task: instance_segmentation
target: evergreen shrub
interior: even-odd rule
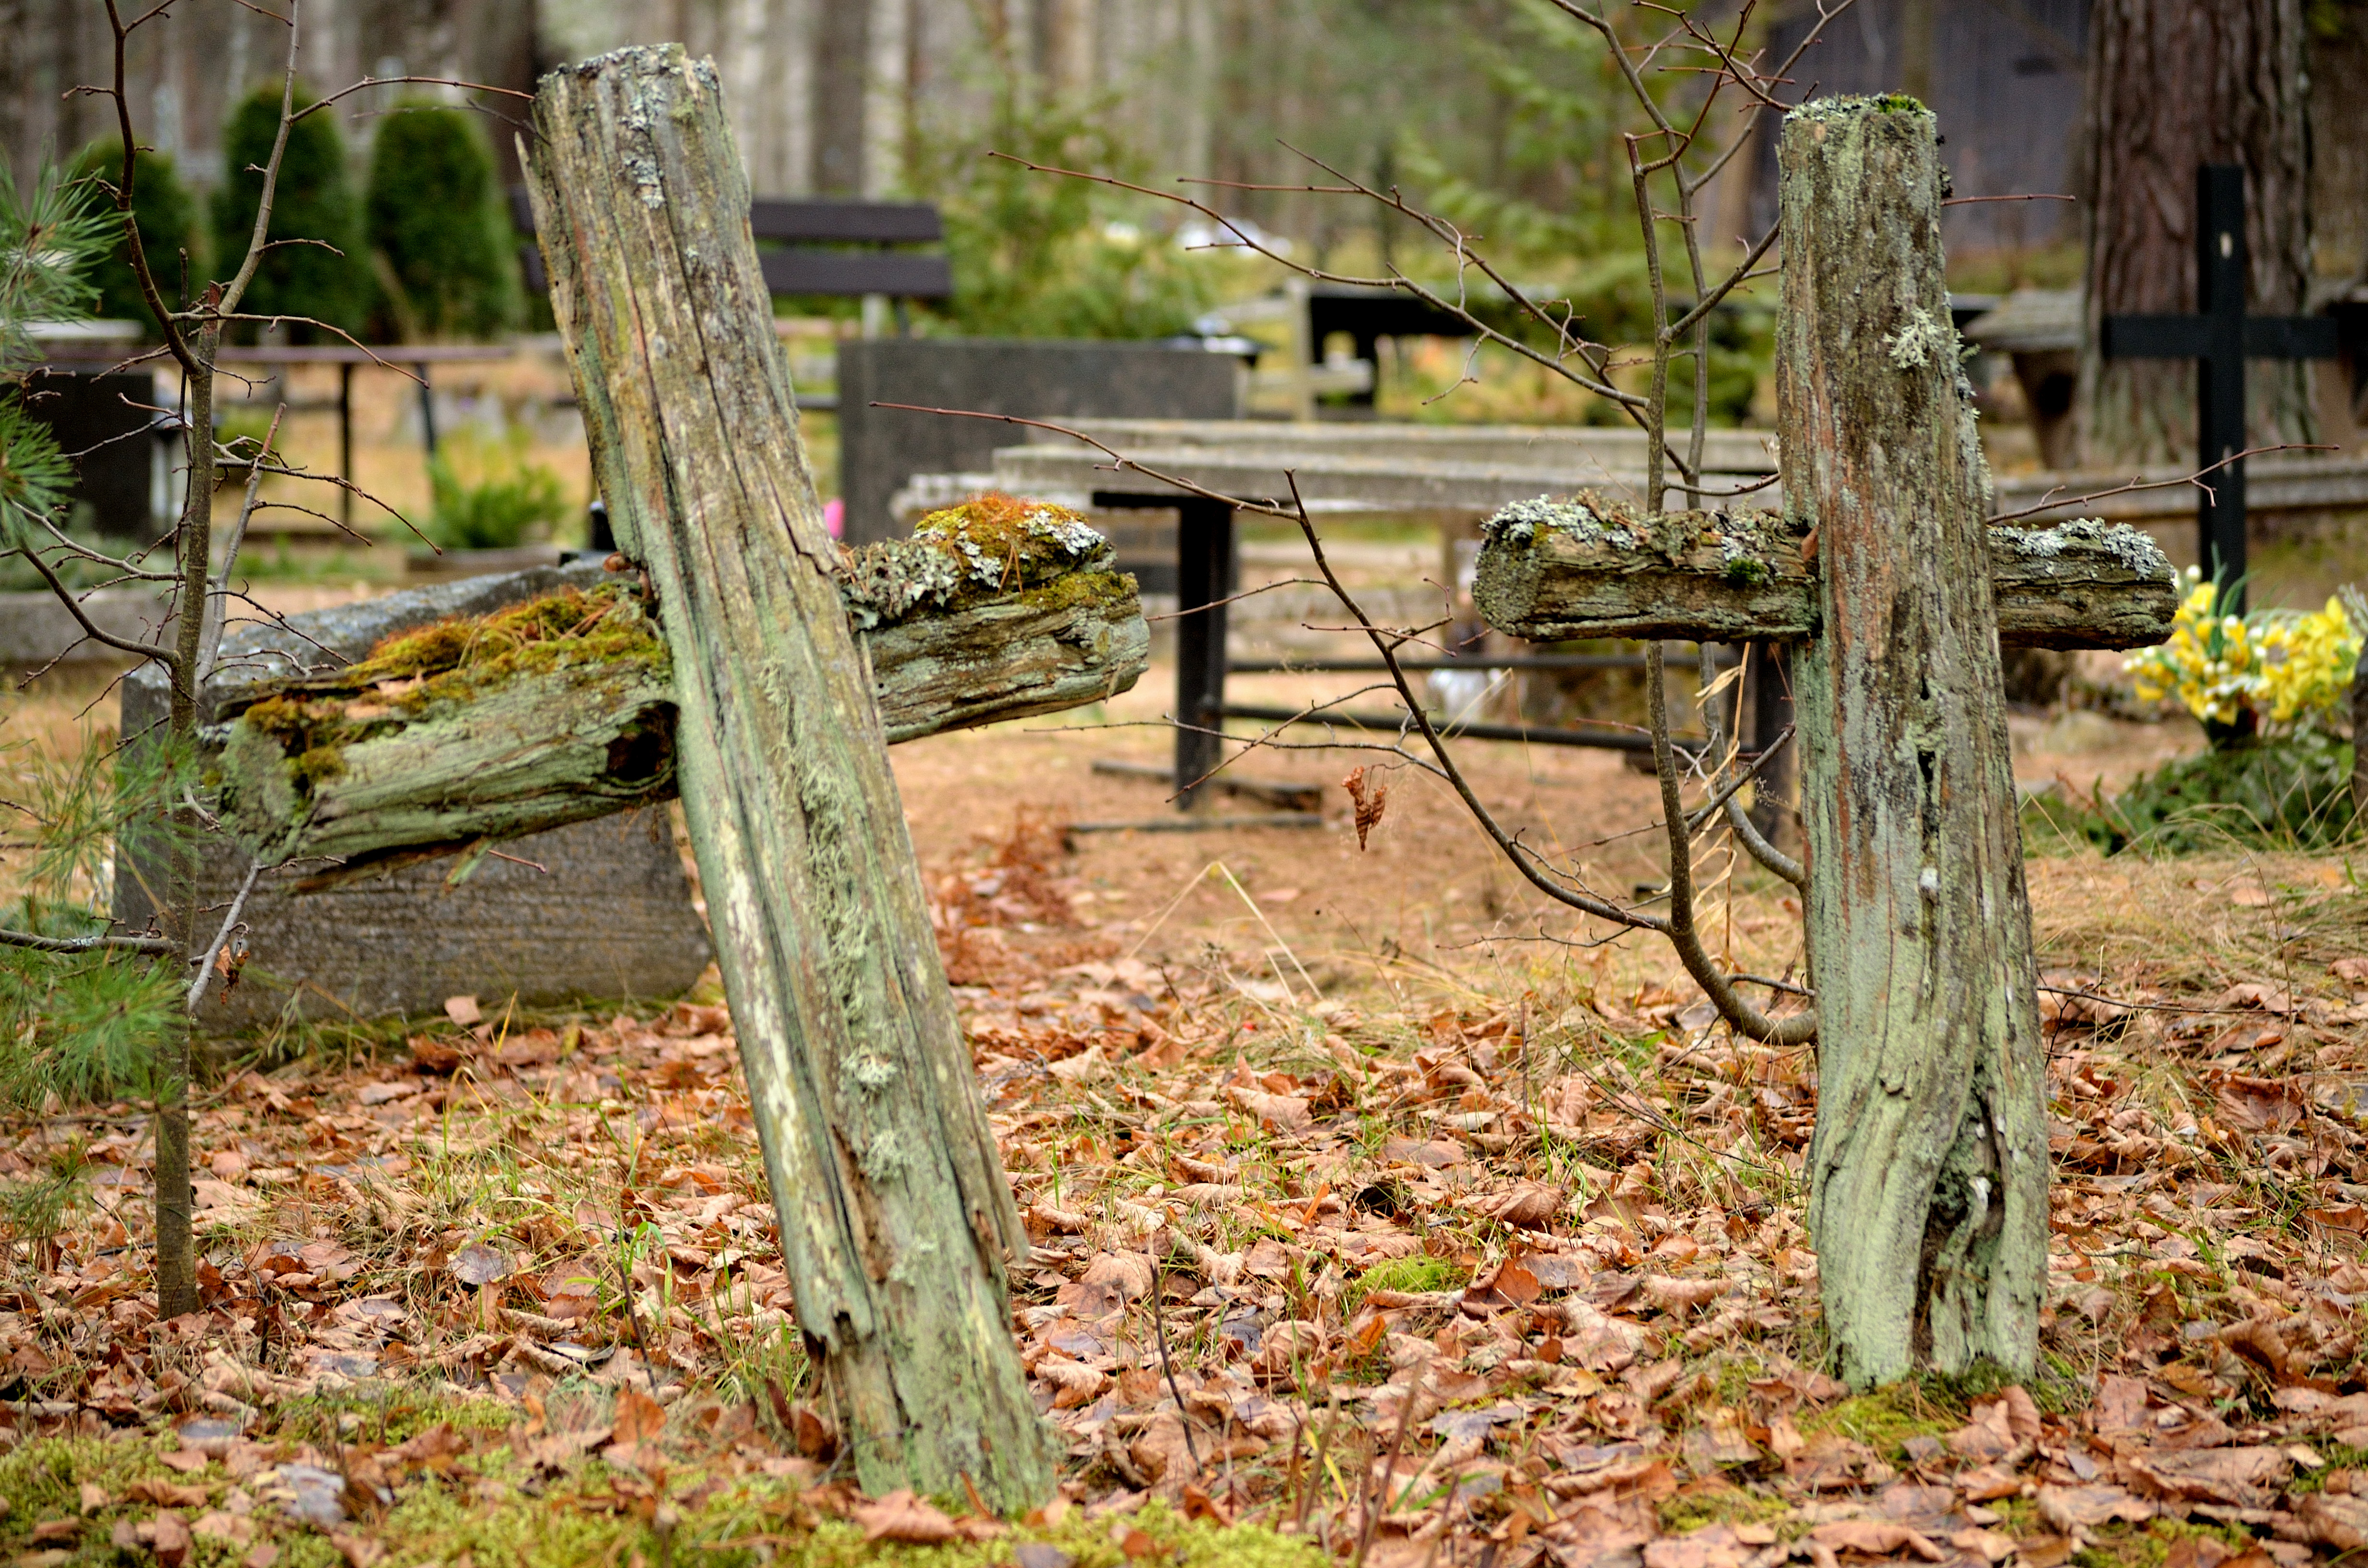
[[[203,239],[196,200],[180,179],[171,155],[143,148],[135,154],[132,212],[154,280],[169,307],[183,304],[181,251],[190,253],[187,283],[193,294],[206,278]],[[141,322],[153,337],[157,326],[135,280],[128,236],[118,234],[111,248],[86,274],[98,294],[95,313],[103,319]],[[122,163],[120,141],[108,139],[89,143],[76,158],[72,172],[74,179],[106,183],[98,199],[102,215],[113,223],[112,191],[120,179]]]
[[[331,116],[324,112],[301,119],[291,126],[277,184],[268,239],[318,242],[278,244],[265,254],[241,306],[242,313],[304,317],[359,335],[365,325],[373,294],[343,141]],[[235,108],[222,135],[225,177],[212,202],[215,265],[224,272],[235,267],[248,247],[263,187],[263,167],[268,161],[279,126],[280,90],[273,86],[256,91]],[[326,336],[316,329],[297,327],[302,337]],[[300,90],[296,101],[300,108],[314,100]]]
[[[390,326],[406,339],[484,338],[516,325],[521,313],[521,291],[514,240],[487,140],[469,110],[421,100],[408,100],[379,128],[372,153],[365,207],[367,233]]]

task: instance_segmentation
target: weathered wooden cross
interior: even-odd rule
[[[654,627],[637,593],[608,591],[559,605],[549,626],[485,623],[462,634],[518,644],[491,662],[399,642],[357,669],[284,690],[245,710],[224,751],[224,816],[265,853],[357,855],[507,835],[601,813],[678,788],[693,841],[801,1326],[862,1485],[961,1496],[969,1486],[1007,1512],[1043,1501],[1056,1450],[1033,1405],[1010,1325],[1005,1267],[1028,1246],[959,1028],[885,747],[888,741],[951,723],[1087,701],[1134,678],[1147,642],[1131,582],[1103,570],[1099,538],[1055,509],[976,508],[954,529],[843,565],[820,514],[747,217],[750,201],[712,65],[669,47],[620,51],[544,78],[524,152],[552,293],[620,550],[655,598]]]
[[[2032,938],[1998,650],[2000,638],[2059,647],[2128,647],[2167,636],[2175,599],[2170,563],[2142,532],[2089,522],[2026,531],[1987,526],[1989,484],[1947,309],[1933,118],[1909,100],[1821,100],[1789,114],[1779,144],[1783,267],[1777,364],[1784,512],[1641,518],[1591,505],[1533,503],[1499,513],[1482,555],[1474,598],[1491,625],[1530,639],[1639,636],[1793,642],[1806,849],[1806,936],[1818,1031],[1820,1108],[1809,1153],[1810,1218],[1829,1334],[1850,1381],[1862,1386],[1987,1358],[2013,1369],[2032,1366],[2046,1278],[2048,1146]]]
[[[2248,251],[2245,235],[2245,176],[2241,165],[2203,165],[2197,169],[2195,211],[2197,310],[2195,314],[2117,314],[2102,317],[2100,348],[2107,358],[2192,358],[2197,363],[2198,467],[2226,463],[2203,482],[2198,499],[2198,557],[2207,576],[2226,581],[2242,608],[2247,554],[2247,521],[2244,460],[2234,454],[2246,450],[2246,360],[2333,358],[2339,352],[2337,323],[2331,318],[2247,316]]]

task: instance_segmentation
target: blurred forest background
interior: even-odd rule
[[[1109,191],[1083,191],[986,162],[990,148],[1164,182],[1180,174],[1285,186],[1316,176],[1293,147],[1360,178],[1395,183],[1476,230],[1525,275],[1604,295],[1633,280],[1638,251],[1612,131],[1614,75],[1599,45],[1540,0],[314,0],[305,7],[309,86],[324,92],[369,74],[450,76],[525,90],[543,68],[629,42],[679,40],[720,64],[754,187],[761,194],[913,196],[946,205],[962,294],[951,324],[968,331],[1147,336],[1173,329],[1224,282],[1177,266],[1177,215]],[[2089,0],[1861,0],[1810,55],[1805,76],[1824,90],[1907,90],[1940,110],[1960,195],[2078,190]],[[221,188],[240,99],[272,82],[281,59],[277,25],[239,7],[201,7],[134,40],[132,108],[143,133],[200,194]],[[106,103],[65,90],[105,74],[105,15],[92,0],[0,0],[0,142],[21,185],[46,147],[65,156],[112,131]],[[2368,261],[2368,8],[2352,0],[2309,0],[2316,272],[2352,279]],[[1963,288],[2077,282],[2080,217],[2067,203],[2002,203],[1953,209],[1949,244]],[[1346,266],[1441,267],[1371,206],[1287,192],[1241,192],[1225,204],[1299,247],[1294,258]],[[1735,160],[1712,207],[1714,247],[1762,228],[1773,211],[1772,149]],[[380,88],[344,100],[336,130],[359,171],[410,88]],[[1758,6],[1750,28],[1778,49],[1809,27],[1813,6],[1780,2]],[[490,120],[486,143],[501,185],[516,177],[509,126]]]

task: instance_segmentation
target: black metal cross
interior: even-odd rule
[[[2337,323],[2327,317],[2248,317],[2245,311],[2248,258],[2244,229],[2244,170],[2238,165],[2203,165],[2196,172],[2197,315],[2129,314],[2104,317],[2100,347],[2106,358],[2192,358],[2197,361],[2198,468],[2222,461],[2246,449],[2245,360],[2331,358],[2338,354]],[[2207,574],[2224,574],[2241,604],[2247,539],[2244,462],[2240,459],[2205,477],[2198,503],[2199,554]]]

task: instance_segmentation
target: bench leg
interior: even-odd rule
[[[1226,608],[1221,603],[1234,593],[1234,514],[1229,505],[1195,497],[1178,503],[1176,737],[1176,781],[1179,807],[1191,806],[1201,783],[1223,761],[1222,719],[1226,667]]]

